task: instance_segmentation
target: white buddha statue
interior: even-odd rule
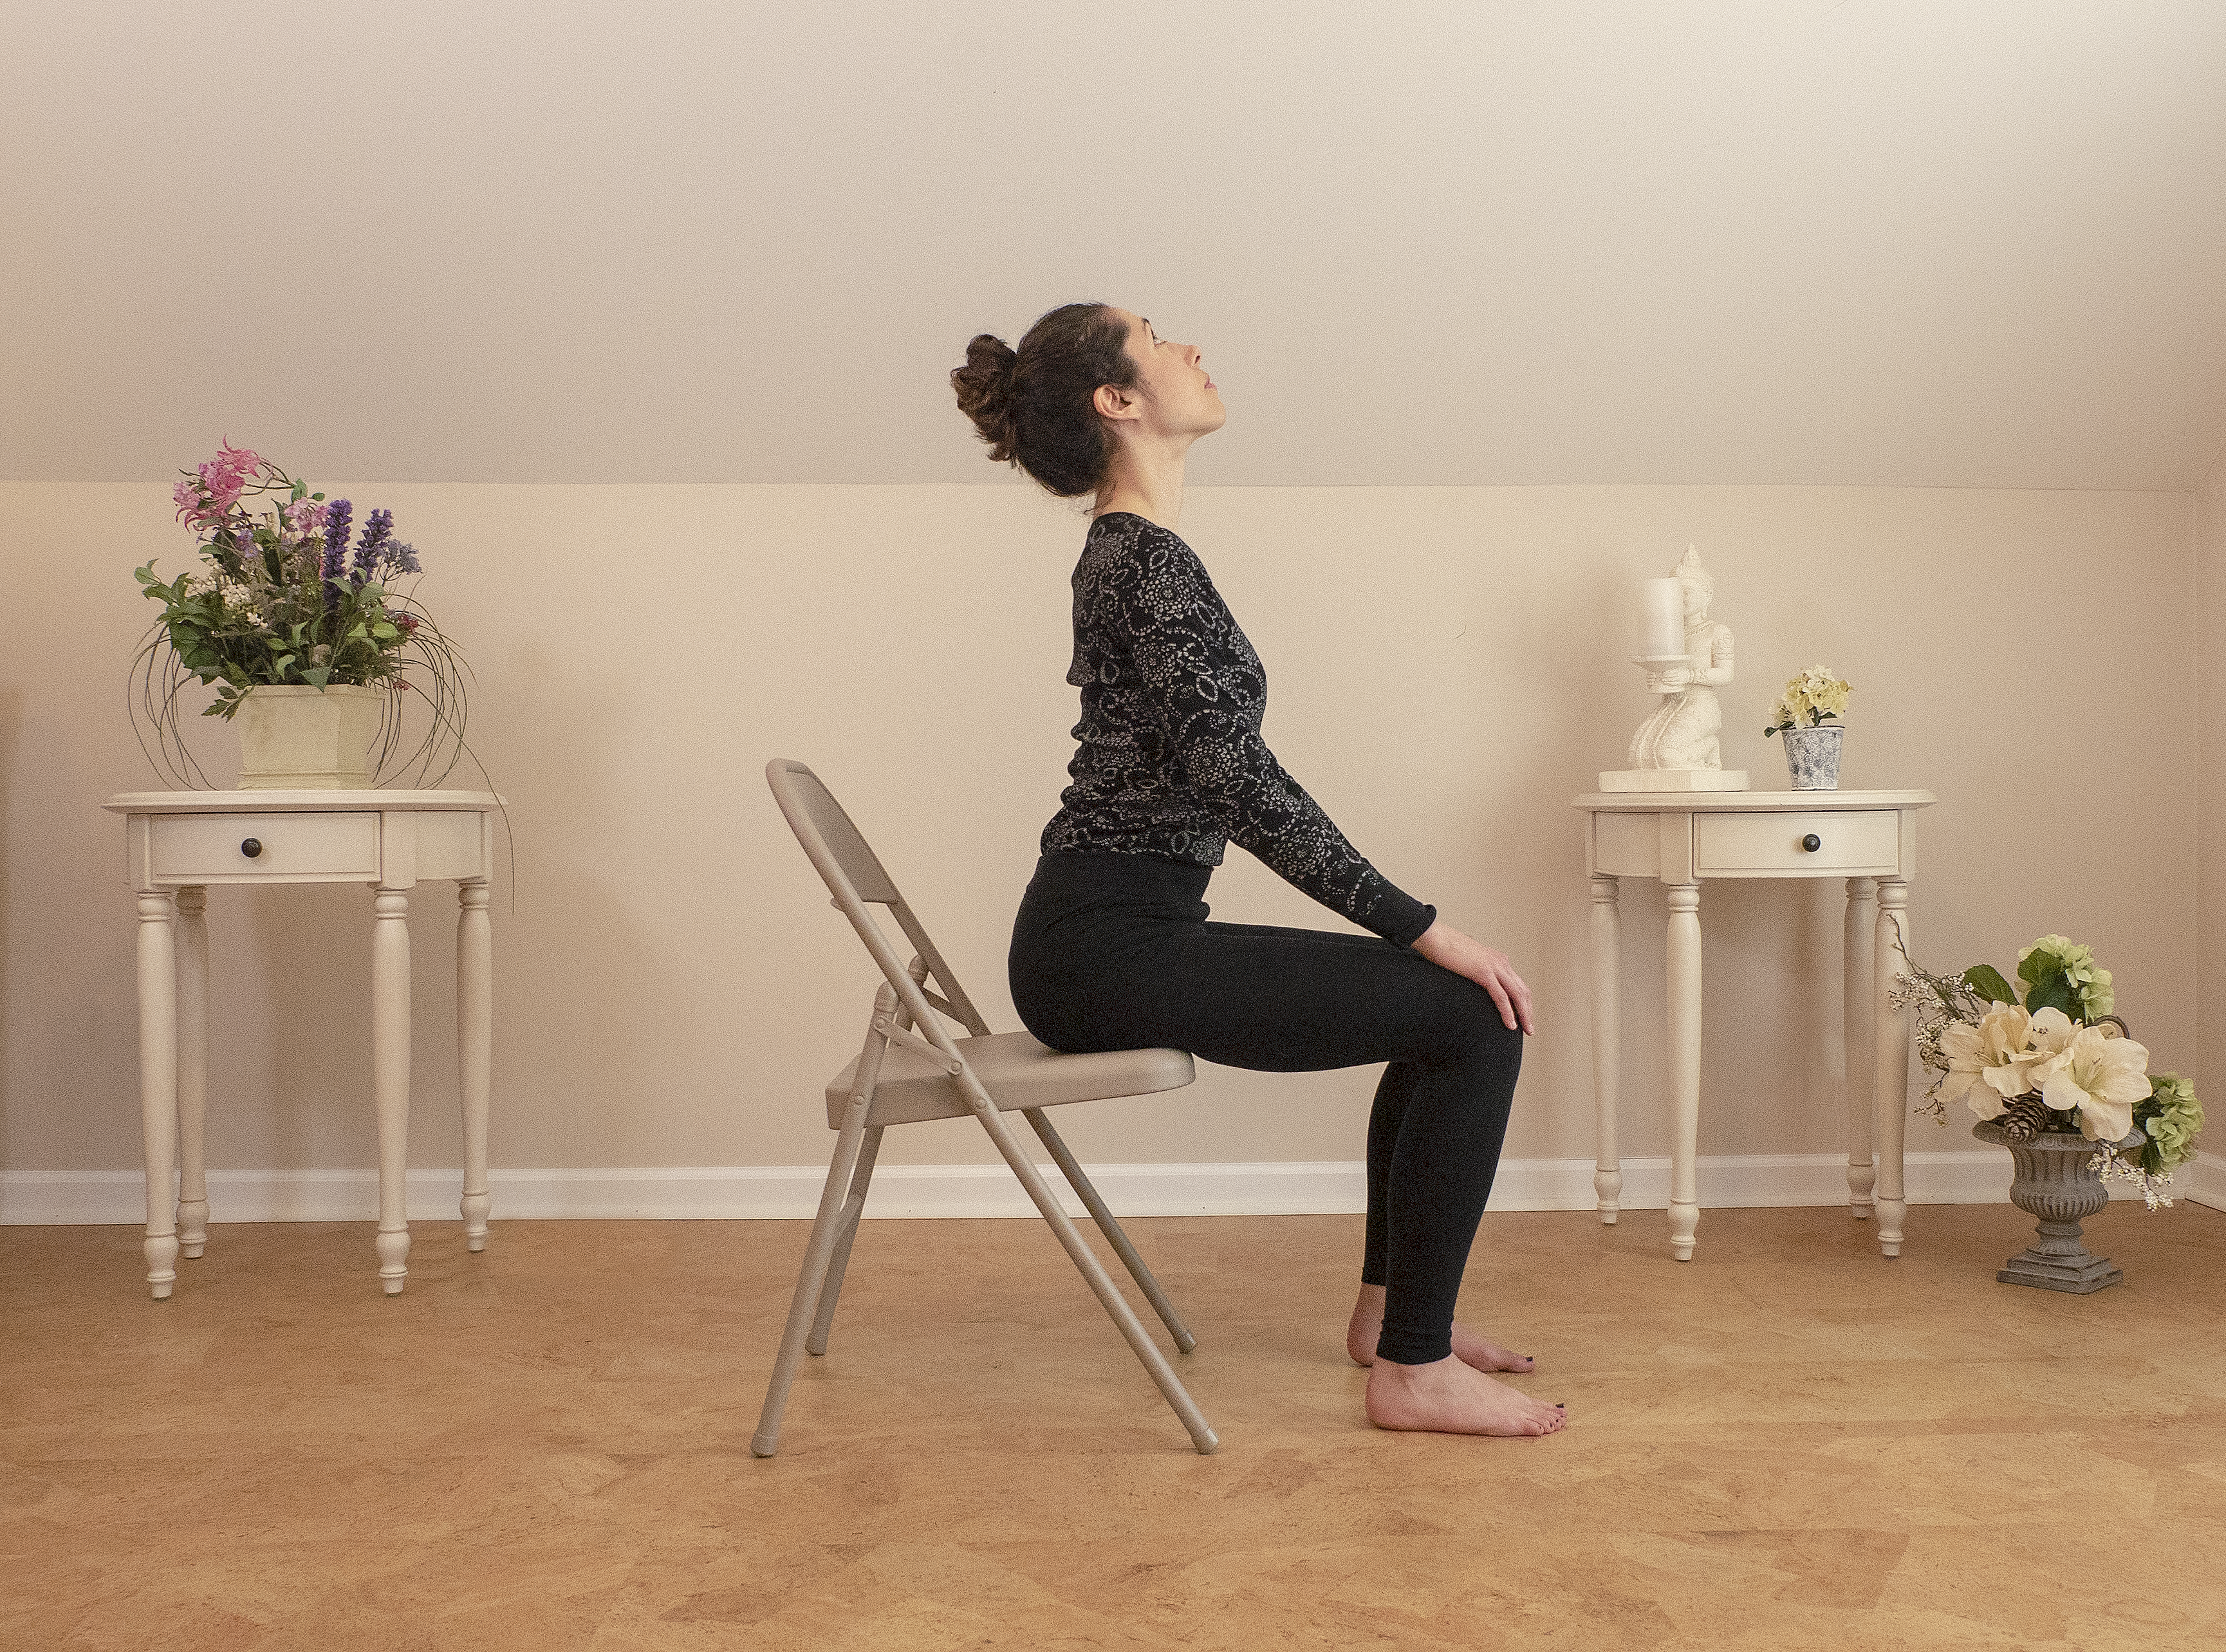
[[[1733,680],[1733,642],[1730,628],[1708,617],[1715,582],[1700,562],[1696,548],[1690,547],[1672,573],[1679,581],[1683,601],[1686,661],[1650,675],[1649,690],[1664,695],[1662,703],[1635,733],[1629,751],[1633,768],[1639,770],[1719,770],[1722,767],[1719,738],[1722,717],[1714,690]]]

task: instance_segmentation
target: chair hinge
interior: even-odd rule
[[[900,1044],[953,1077],[958,1076],[964,1070],[964,1061],[948,1055],[931,1043],[908,1030],[896,1026],[894,1017],[887,1014],[877,1014],[871,1022],[874,1031],[892,1041]]]

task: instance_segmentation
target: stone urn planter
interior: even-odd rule
[[[2013,1140],[1998,1121],[1981,1121],[1972,1130],[1976,1140],[2008,1147],[2014,1165],[2010,1196],[2013,1204],[2037,1217],[2038,1242],[2007,1261],[1997,1274],[1997,1281],[2076,1293],[2089,1293],[2123,1281],[2122,1271],[2115,1265],[2087,1251],[2082,1242],[2082,1222],[2109,1204],[2109,1192],[2093,1161],[2104,1147],[2076,1133],[2044,1131],[2025,1141]],[[2127,1141],[2138,1147],[2145,1139],[2137,1128]]]
[[[351,685],[259,685],[245,693],[233,716],[242,747],[239,789],[324,790],[370,788],[373,783],[371,747],[381,734],[389,692],[384,688]]]

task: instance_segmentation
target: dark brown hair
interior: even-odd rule
[[[1014,463],[1055,496],[1072,497],[1097,492],[1104,480],[1113,451],[1113,442],[1091,401],[1100,384],[1129,389],[1138,379],[1137,365],[1125,351],[1127,329],[1108,305],[1097,302],[1065,304],[1042,315],[1022,337],[1017,351],[989,334],[978,334],[968,345],[966,363],[950,374],[960,409],[972,420],[993,461]]]

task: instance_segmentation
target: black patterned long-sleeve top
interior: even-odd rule
[[[1106,512],[1093,522],[1073,577],[1074,654],[1067,681],[1081,689],[1081,719],[1072,732],[1078,743],[1059,809],[1042,834],[1043,852],[1139,853],[1206,867],[1218,866],[1231,839],[1301,892],[1372,932],[1402,946],[1421,937],[1436,914],[1381,876],[1276,759],[1261,736],[1267,689],[1264,667],[1193,551],[1179,536],[1132,512]]]

